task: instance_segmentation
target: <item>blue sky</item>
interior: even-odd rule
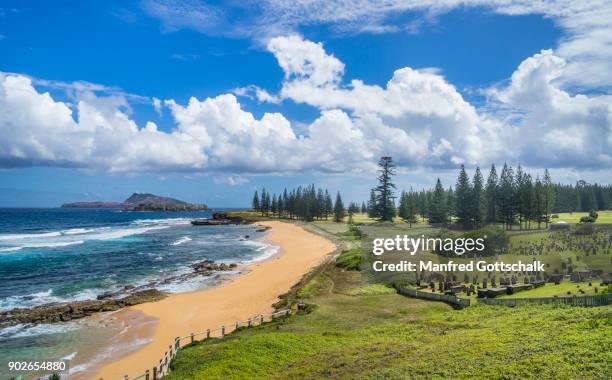
[[[431,186],[438,175],[452,185],[458,165],[489,167],[492,162],[522,164],[537,173],[548,166],[558,181],[571,182],[580,178],[601,182],[610,177],[612,137],[610,51],[597,38],[609,38],[612,27],[599,16],[611,13],[606,3],[572,7],[558,1],[538,8],[516,0],[493,6],[467,6],[456,0],[416,6],[402,0],[387,9],[376,1],[346,2],[237,2],[174,1],[29,3],[2,0],[0,6],[0,206],[54,206],[71,200],[120,200],[139,190],[220,206],[247,206],[253,189],[265,185],[273,190],[314,182],[334,191],[340,189],[351,201],[364,199],[373,183],[373,166],[380,154],[392,154],[400,166],[400,188]]]

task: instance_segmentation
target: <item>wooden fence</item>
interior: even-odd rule
[[[583,306],[601,306],[610,305],[612,302],[612,294],[604,294],[602,295],[578,296],[550,297],[540,298],[511,298],[507,299],[487,298],[478,299],[478,303],[482,303],[490,305],[498,305],[515,306],[528,303],[536,303],[560,305]]]
[[[244,321],[238,321],[233,324],[220,327],[216,329],[209,329],[204,332],[194,333],[181,337],[176,337],[173,343],[168,346],[168,349],[159,360],[160,361],[152,366],[151,370],[147,369],[145,373],[135,377],[124,376],[124,380],[135,380],[139,379],[150,380],[156,380],[168,374],[170,370],[169,366],[172,360],[181,349],[190,344],[199,341],[210,339],[222,339],[228,334],[235,331],[239,328],[245,328],[258,326],[284,316],[291,314],[291,309],[284,309],[272,313],[259,315]]]
[[[399,294],[410,297],[428,300],[438,301],[447,303],[460,308],[469,307],[470,305],[470,299],[464,299],[451,295],[437,294],[429,292],[425,292],[414,289],[395,286],[396,289]]]

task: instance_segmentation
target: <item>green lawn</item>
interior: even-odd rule
[[[531,298],[546,297],[563,296],[574,295],[578,296],[586,294],[587,295],[594,295],[596,287],[600,293],[604,289],[600,285],[600,281],[595,280],[591,282],[591,286],[589,286],[589,282],[582,282],[578,283],[570,282],[561,282],[558,286],[553,283],[548,283],[541,287],[530,290],[519,292],[512,295],[505,295],[497,298]],[[579,293],[581,289],[586,293]],[[572,294],[568,294],[569,291]]]
[[[552,220],[553,222],[558,221],[565,221],[569,223],[578,223],[581,217],[588,215],[588,212],[576,212],[572,213],[561,213],[557,214],[559,218],[553,218]],[[599,216],[596,222],[598,224],[612,224],[612,211],[608,210],[609,211],[598,211]]]
[[[180,351],[172,365],[173,371],[167,379],[249,379],[326,378],[337,379],[472,378],[487,379],[532,378],[543,379],[576,378],[590,379],[611,378],[612,372],[612,306],[592,308],[528,305],[514,308],[480,305],[456,311],[444,304],[403,297],[359,271],[352,271],[329,263],[323,267],[297,292],[298,302],[313,305],[308,313],[298,313],[282,320],[232,334],[227,339],[201,342]],[[347,234],[340,233],[338,238],[345,239]],[[355,240],[347,240],[347,244],[355,244]]]

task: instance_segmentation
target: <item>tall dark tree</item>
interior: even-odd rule
[[[360,210],[363,214],[367,213],[367,208],[365,202],[362,202],[361,206],[361,210]]]
[[[435,224],[446,223],[448,218],[446,207],[445,192],[443,187],[439,178],[438,177],[436,184],[433,194],[431,203],[429,205],[429,224]]]
[[[260,210],[260,203],[258,193],[256,189],[252,200],[252,209],[257,212],[261,211]]]
[[[345,214],[344,204],[343,203],[339,192],[338,191],[334,207],[334,222],[342,222],[343,218],[344,218]]]
[[[498,200],[497,194],[498,178],[496,170],[494,165],[492,165],[487,181],[485,192],[486,214],[485,218],[486,222],[492,224],[498,222],[498,210],[497,206]]]
[[[392,176],[395,175],[395,166],[391,157],[385,156],[380,159],[378,164],[379,168],[378,172],[379,174],[378,178],[379,184],[375,189],[376,199],[375,207],[380,221],[392,221],[396,213],[394,202],[394,193],[395,185],[392,181]]]
[[[278,207],[276,195],[273,195],[271,203],[271,209],[272,215],[274,215],[276,214],[278,210],[277,205]]]
[[[446,193],[446,205],[448,216],[448,222],[451,223],[456,211],[455,206],[456,205],[455,200],[455,195],[452,187],[449,187]]]
[[[546,170],[545,168],[543,182],[542,184],[543,188],[544,215],[546,227],[547,227],[550,220],[551,211],[554,206],[555,200],[555,191],[552,182],[550,174],[547,168]],[[598,207],[593,207],[594,210],[598,209]]]
[[[472,208],[472,220],[475,226],[480,226],[484,223],[486,211],[486,207],[484,186],[483,181],[484,183],[483,177],[480,170],[477,165],[473,179],[472,184],[472,194],[471,198]]]
[[[515,190],[514,173],[512,168],[506,164],[504,164],[500,177],[497,192],[499,205],[499,209],[502,221],[506,229],[510,229],[515,222],[516,218]]]
[[[329,214],[331,214],[333,211],[333,204],[332,199],[330,195],[326,189],[324,194],[325,200],[325,212],[324,216],[327,221]]]
[[[457,222],[466,228],[471,225],[472,221],[473,208],[472,199],[472,190],[468,176],[463,165],[461,166],[454,192],[455,200],[455,214],[457,218]]]
[[[368,217],[373,218],[378,218],[378,211],[376,207],[376,195],[374,189],[370,190],[370,195],[367,208]]]

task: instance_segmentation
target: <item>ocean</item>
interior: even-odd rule
[[[121,289],[129,285],[144,285],[152,281],[163,282],[157,289],[171,293],[186,292],[215,285],[219,276],[197,277],[187,280],[167,280],[180,275],[191,272],[190,263],[207,259],[220,263],[246,263],[262,260],[276,253],[278,248],[265,242],[265,232],[256,232],[256,227],[251,225],[215,226],[191,226],[191,219],[210,217],[211,212],[126,212],[104,209],[0,209],[0,312],[19,307],[30,307],[56,302],[94,299],[100,294]],[[100,326],[82,321],[39,325],[19,325],[0,329],[0,379],[8,375],[6,362],[21,359],[73,359],[89,348],[103,346],[102,342],[116,333],[111,326]]]

